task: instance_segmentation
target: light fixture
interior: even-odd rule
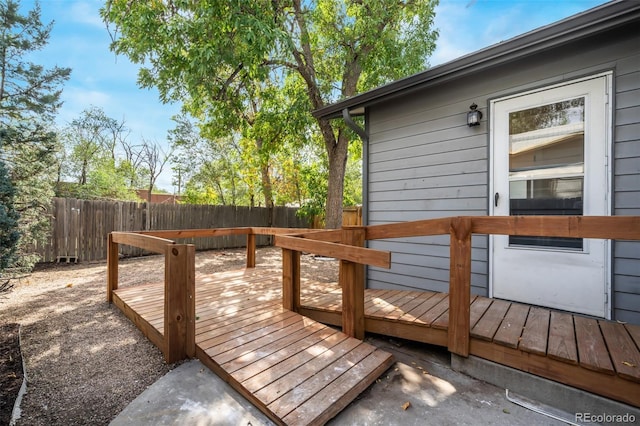
[[[482,117],[482,115],[481,111],[477,110],[477,106],[474,102],[470,107],[470,111],[467,114],[467,125],[470,127],[480,125],[480,121]]]

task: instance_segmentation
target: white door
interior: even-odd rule
[[[492,214],[497,216],[520,215],[609,215],[608,152],[610,127],[608,98],[610,78],[608,74],[565,85],[498,100],[491,102],[492,123],[491,132]],[[491,259],[490,281],[493,297],[603,317],[609,317],[608,242],[603,240],[512,236],[492,236],[490,241]]]

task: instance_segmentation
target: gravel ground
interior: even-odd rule
[[[21,347],[27,373],[27,392],[22,401],[20,418],[16,425],[106,425],[140,393],[175,366],[165,364],[162,355],[115,306],[106,303],[106,263],[94,264],[62,264],[41,267],[28,277],[18,281],[11,292],[0,294],[0,324],[18,323],[21,327]],[[153,281],[162,280],[164,263],[162,256],[151,256],[143,258],[120,260],[120,285],[124,286]],[[243,268],[245,260],[245,251],[239,250],[197,252],[196,257],[196,271],[201,274]],[[337,280],[337,263],[302,256],[302,274],[318,279]],[[257,264],[281,267],[280,248],[262,248],[257,251]]]

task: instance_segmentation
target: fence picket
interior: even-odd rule
[[[41,257],[41,262],[53,262],[75,258],[81,261],[96,261],[105,260],[107,256],[107,235],[114,231],[136,231],[145,230],[148,222],[151,226],[151,230],[172,229],[194,229],[228,227],[262,226],[287,227],[309,227],[309,222],[295,215],[297,208],[275,207],[279,212],[271,212],[266,208],[226,206],[154,204],[117,201],[102,201],[54,198],[51,207],[51,237],[47,243],[37,245],[33,248]],[[246,236],[230,236],[219,238],[190,239],[182,243],[195,243],[198,250],[243,247],[246,243]],[[122,246],[119,251],[126,256],[138,256],[143,254],[142,250],[134,247]],[[261,236],[255,241],[260,245],[268,244],[268,238]]]

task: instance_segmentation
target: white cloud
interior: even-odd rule
[[[69,15],[74,22],[101,28],[106,30],[105,24],[100,17],[98,10],[104,6],[104,2],[95,0],[93,1],[78,1],[71,4]]]
[[[466,28],[466,24],[470,20],[471,12],[469,8],[465,7],[465,2],[447,2],[443,0],[436,8],[436,15],[434,21],[434,25],[439,31],[440,35],[437,41],[436,49],[428,62],[433,66],[447,62],[475,50],[472,41],[475,37],[470,28]]]

